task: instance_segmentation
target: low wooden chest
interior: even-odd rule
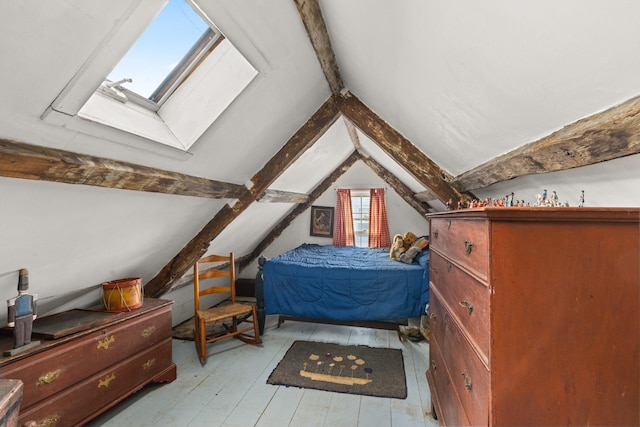
[[[81,425],[114,405],[151,382],[170,382],[176,378],[176,367],[172,360],[171,321],[171,301],[147,298],[141,308],[129,312],[117,313],[108,313],[95,310],[75,310],[46,318],[40,319],[42,329],[47,330],[46,322],[55,325],[57,320],[64,317],[65,322],[73,325],[76,332],[53,339],[41,338],[41,345],[24,353],[0,359],[1,379],[20,379],[24,383],[22,403],[20,409],[19,426],[34,420],[38,425],[59,426]],[[12,344],[12,337],[2,337],[0,343],[3,350]],[[73,318],[79,319],[74,325]]]

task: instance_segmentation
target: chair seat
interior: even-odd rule
[[[197,316],[202,319],[203,319],[208,323],[236,316],[248,314],[252,314],[253,310],[253,306],[239,303],[224,305],[205,310],[197,310]]]

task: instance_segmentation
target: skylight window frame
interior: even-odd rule
[[[200,38],[183,58],[165,78],[152,95],[147,99],[152,103],[156,104],[159,108],[163,104],[202,61],[208,55],[224,40],[224,36],[216,29],[209,26],[208,30],[205,31]],[[156,94],[160,96],[158,100],[153,99]]]
[[[224,39],[223,35],[192,0],[184,0],[202,20],[208,27],[191,47],[183,56],[179,63],[168,73],[151,95],[147,98],[121,85],[115,87],[126,96],[127,100],[135,103],[152,111],[157,112],[173,93],[189,76],[193,71]]]
[[[251,42],[243,43],[243,52],[236,48],[208,17],[208,13],[221,15],[223,19],[230,19],[224,9],[214,8],[205,14],[193,0],[186,0],[201,17],[206,25],[220,33],[219,44],[215,49],[207,49],[208,55],[203,55],[174,91],[159,108],[143,96],[132,92],[129,100],[124,94],[125,89],[119,81],[117,86],[105,85],[105,78],[140,36],[140,26],[147,27],[153,20],[150,15],[157,16],[162,5],[154,1],[133,2],[121,11],[121,15],[103,35],[101,41],[71,77],[41,115],[40,119],[50,124],[71,129],[106,140],[174,158],[183,159],[191,154],[190,149],[207,130],[249,85],[271,70],[271,66]],[[227,75],[232,79],[219,86],[218,81],[225,81]],[[101,90],[100,86],[116,89],[115,91]],[[232,23],[229,31],[237,29]]]
[[[197,66],[226,38],[217,29],[210,27],[203,34],[199,40],[165,78],[162,82],[149,98],[143,96],[121,85],[116,87],[126,95],[128,101],[133,102],[152,111],[157,112],[173,93],[189,76]],[[163,94],[157,102],[151,99],[157,93]],[[202,45],[202,40],[207,38],[208,33],[212,33],[211,38]],[[192,56],[193,60],[189,60]]]

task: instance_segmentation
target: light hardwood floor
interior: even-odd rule
[[[432,418],[429,388],[425,376],[428,360],[428,344],[424,341],[417,343],[399,340],[396,331],[287,321],[278,329],[275,317],[268,316],[262,345],[252,346],[233,339],[210,344],[207,364],[203,368],[199,363],[193,341],[173,340],[173,357],[178,369],[178,377],[173,383],[148,386],[91,422],[87,426],[190,426],[258,426],[271,427],[294,426],[306,427],[315,426],[381,426],[407,427],[416,426],[438,426],[437,421]],[[294,340],[307,340],[403,349],[408,395],[406,399],[394,399],[354,395],[271,385],[265,382]]]

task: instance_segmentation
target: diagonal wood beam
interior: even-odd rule
[[[342,113],[359,129],[378,145],[392,158],[427,188],[431,189],[444,204],[450,199],[459,200],[463,197],[449,182],[452,177],[397,131],[372,111],[351,93],[347,93],[339,98],[339,107]]]
[[[32,145],[0,138],[0,176],[25,179],[96,186],[110,188],[181,195],[208,198],[238,198],[245,190],[245,186],[206,179],[130,163],[81,154],[63,150]]]
[[[306,194],[290,192],[275,190],[271,190],[267,189],[257,200],[258,202],[265,203],[305,203],[308,199],[308,195]]]
[[[416,210],[419,214],[424,215],[428,214],[430,211],[426,205],[422,203],[414,197],[414,192],[405,184],[388,170],[373,159],[368,157],[363,157],[362,161],[370,168],[394,190],[404,201]]]
[[[306,202],[299,204],[276,225],[254,249],[251,253],[243,257],[239,261],[240,269],[244,268],[260,255],[276,238],[280,236],[293,220],[303,213],[323,194],[330,188],[337,179],[341,176],[357,161],[363,158],[358,152],[354,152],[342,163],[326,178],[318,185],[310,193]]]
[[[294,0],[317,56],[330,88],[334,95],[338,95],[344,86],[333,50],[331,44],[326,25],[319,5],[317,0]]]
[[[339,117],[339,111],[337,107],[335,98],[330,97],[312,116],[267,163],[251,178],[252,187],[244,192],[233,206],[225,205],[185,247],[150,281],[144,286],[145,296],[158,297],[170,290],[173,282],[181,277],[192,267],[194,263],[206,253],[210,243],[214,239],[236,218],[254,202],[258,199],[277,178],[310,147],[314,144]]]
[[[537,141],[527,144],[508,153],[497,157],[479,166],[456,177],[452,183],[462,190],[476,189],[524,175],[538,174],[590,165],[621,157],[640,153],[640,97],[636,97],[602,112],[577,121]]]
[[[362,147],[361,146],[358,134],[356,129],[352,122],[345,117],[343,115],[343,119],[348,132],[350,138],[356,150],[356,151],[361,152]]]

